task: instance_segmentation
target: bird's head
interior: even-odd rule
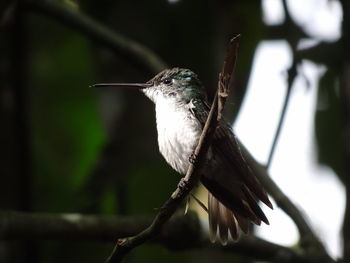
[[[135,88],[139,89],[148,97],[156,104],[158,99],[174,99],[183,102],[188,103],[191,99],[200,98],[205,98],[205,91],[203,87],[196,74],[188,69],[178,68],[173,68],[164,70],[151,79],[145,83],[110,83],[96,84],[92,86],[97,87],[122,87]]]

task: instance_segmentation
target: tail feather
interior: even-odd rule
[[[222,245],[226,245],[228,241],[228,233],[230,232],[231,236],[233,240],[237,240],[239,237],[238,226],[239,224],[235,217],[234,213],[229,209],[221,203],[208,191],[208,203],[209,223],[210,239],[213,243],[216,241],[217,231],[219,228],[219,239]],[[245,228],[246,223],[242,223],[243,227]],[[244,222],[244,220],[241,221]]]
[[[237,240],[239,236],[238,229],[238,223],[233,213],[228,209],[226,209],[227,216],[228,222],[228,228],[230,233],[233,240]]]
[[[219,211],[218,200],[212,195],[208,192],[208,209],[209,221],[210,239],[213,244],[216,240],[217,230],[218,223]]]
[[[228,233],[230,233],[233,240],[237,240],[239,237],[239,227],[246,235],[249,231],[249,223],[252,222],[260,226],[262,220],[266,224],[270,223],[261,209],[258,205],[255,198],[248,188],[244,187],[242,190],[245,198],[242,201],[244,208],[248,211],[248,215],[253,215],[248,217],[243,216],[230,208],[228,208],[215,197],[212,193],[208,192],[208,205],[209,223],[210,239],[213,244],[216,240],[217,232],[219,232],[219,239],[222,245],[226,245],[228,241]]]
[[[217,178],[213,178],[205,174],[201,177],[201,181],[208,191],[212,193],[212,195],[216,198],[228,208],[235,214],[239,214],[244,218],[246,218],[258,225],[260,225],[261,221],[257,215],[255,214],[247,200],[247,199],[242,189],[242,184],[238,183],[234,181],[227,180],[223,185]]]
[[[228,239],[228,226],[230,219],[232,222],[232,218],[227,218],[228,214],[226,211],[228,210],[223,204],[218,202],[219,210],[219,221],[218,219],[219,227],[219,234],[220,240],[222,245],[227,245]]]

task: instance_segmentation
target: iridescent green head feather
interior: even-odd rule
[[[203,99],[207,96],[203,87],[196,74],[188,69],[178,68],[174,68],[172,69],[167,69],[163,71],[158,74],[153,78],[146,83],[150,86],[143,90],[148,97],[155,102],[158,96],[168,97],[172,97],[177,99],[186,103],[193,99]]]

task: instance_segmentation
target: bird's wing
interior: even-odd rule
[[[202,176],[202,182],[208,189],[219,201],[227,206],[232,211],[240,216],[250,219],[253,222],[259,224],[261,220],[268,224],[268,220],[256,202],[260,200],[272,209],[272,205],[265,191],[254,175],[245,161],[241,153],[237,142],[229,126],[222,122],[217,128],[214,135],[211,148],[214,158],[218,158],[223,163],[226,170],[225,181],[215,176]],[[191,111],[204,127],[210,108],[209,104],[206,101],[200,100],[192,102],[194,106]]]

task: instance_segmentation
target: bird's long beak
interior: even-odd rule
[[[89,87],[97,88],[102,87],[120,88],[127,88],[142,89],[150,87],[150,84],[144,83],[102,83],[98,84],[95,84]]]

